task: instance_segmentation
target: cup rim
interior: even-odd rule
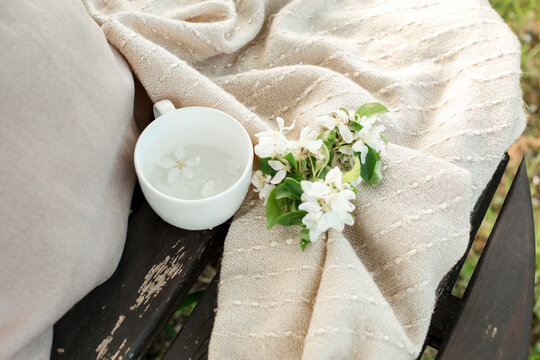
[[[209,202],[225,196],[239,186],[241,181],[243,180],[247,173],[252,171],[253,165],[253,147],[250,136],[240,122],[228,114],[222,111],[213,108],[200,106],[191,106],[176,109],[166,113],[154,120],[142,131],[137,140],[133,155],[135,168],[139,181],[143,181],[152,192],[161,197],[169,201],[180,203],[192,203],[190,204]],[[223,115],[235,123],[240,127],[241,131],[246,137],[248,141],[250,150],[248,160],[243,172],[233,184],[223,191],[210,197],[199,199],[182,199],[168,195],[156,189],[146,178],[141,168],[137,155],[141,137],[151,127],[159,126],[160,119],[167,114],[175,112],[181,112],[189,110],[196,110],[199,109],[206,111],[208,110],[219,113]]]

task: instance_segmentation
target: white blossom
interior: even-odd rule
[[[260,169],[254,172],[252,177],[251,182],[255,187],[254,192],[259,192],[259,198],[263,200],[265,205],[266,204],[268,197],[275,187],[276,186],[270,183],[271,177],[272,176],[264,174]]]
[[[301,130],[300,137],[297,141],[290,141],[290,150],[295,158],[296,159],[302,159],[306,158],[311,155],[315,156],[316,158],[320,159],[324,158],[324,154],[321,151],[321,147],[323,146],[323,142],[321,139],[317,139],[318,133],[310,127],[306,127]]]
[[[277,116],[276,120],[278,124],[278,131],[274,130],[268,130],[254,135],[259,138],[259,143],[255,147],[255,154],[261,158],[265,158],[269,157],[273,158],[285,155],[289,152],[290,142],[283,133],[284,130],[290,130],[294,128],[295,122],[289,127],[285,127],[283,118]]]
[[[194,173],[192,169],[196,167],[200,164],[200,157],[196,156],[185,160],[186,155],[186,151],[181,145],[177,145],[174,150],[174,159],[167,156],[162,158],[157,161],[158,166],[165,169],[169,169],[167,180],[169,184],[175,183],[178,179],[182,178],[191,179],[194,177]]]
[[[340,134],[343,139],[346,143],[351,143],[353,140],[353,135],[348,125],[350,120],[347,112],[341,109],[332,115],[323,115],[316,118],[315,121],[318,125],[327,129],[332,130],[337,127]]]
[[[383,125],[375,125],[376,117],[368,118],[364,116],[359,121],[363,128],[359,131],[354,134],[354,139],[355,141],[351,148],[356,152],[359,152],[361,156],[361,162],[364,163],[367,154],[369,150],[368,146],[377,152],[380,152],[382,156],[385,152],[385,143],[380,134],[386,129]]]
[[[273,170],[277,171],[277,172],[271,180],[270,183],[275,184],[279,184],[286,176],[287,172],[291,171],[291,166],[289,163],[285,164],[283,162],[276,160],[269,160],[268,164]]]
[[[342,183],[343,174],[337,166],[328,172],[324,181],[319,180],[314,182],[306,181],[301,181],[301,186],[304,192],[301,197],[302,203],[298,208],[307,212],[302,221],[309,231],[311,242],[317,241],[321,234],[331,228],[339,232],[343,231],[345,224],[352,225],[354,220],[351,214],[355,207],[350,201],[355,198],[354,192],[350,189],[350,185]]]

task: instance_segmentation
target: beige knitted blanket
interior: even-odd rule
[[[254,134],[275,126],[276,115],[298,124],[289,136],[294,137],[319,115],[329,113],[341,107],[355,108],[366,102],[381,102],[391,110],[381,117],[389,140],[388,152],[383,161],[384,180],[376,187],[360,186],[356,203],[356,223],[342,234],[330,233],[327,241],[318,241],[302,253],[296,237],[299,230],[277,227],[266,232],[263,204],[252,192],[232,223],[225,245],[216,319],[210,345],[211,359],[415,359],[427,333],[438,283],[465,251],[468,238],[470,211],[506,149],[521,134],[525,123],[520,90],[520,48],[517,39],[485,0],[358,1],[336,0],[265,1],[261,0],[163,1],[86,0],[87,9],[104,31],[108,40],[124,55],[154,101],[169,99],[178,107],[201,105],[223,110],[242,122],[256,144]]]

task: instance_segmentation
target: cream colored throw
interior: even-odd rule
[[[129,66],[113,47],[109,46],[102,31],[87,13],[81,2],[66,0],[44,1],[0,1],[0,4],[0,137],[0,360],[46,360],[50,355],[54,323],[87,293],[112,275],[121,256],[126,236],[127,222],[135,178],[132,156],[138,130],[133,119],[134,85]]]
[[[377,101],[387,105],[391,112],[381,117],[389,140],[388,153],[383,161],[385,178],[378,187],[359,186],[355,224],[342,234],[330,233],[327,240],[317,242],[301,253],[295,229],[279,228],[266,232],[263,204],[251,193],[232,225],[225,244],[216,320],[210,344],[210,359],[415,359],[427,333],[438,283],[465,251],[469,230],[469,213],[508,146],[523,130],[525,122],[519,85],[520,49],[517,39],[485,0],[436,1],[323,1],[319,0],[281,1],[143,1],[85,0],[89,12],[101,26],[108,40],[124,55],[154,101],[169,99],[178,107],[200,105],[221,109],[238,119],[251,135],[277,125],[273,122],[277,115],[297,124],[290,136],[294,137],[318,115],[332,112],[340,107],[355,108],[363,103]]]

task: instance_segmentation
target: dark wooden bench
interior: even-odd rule
[[[211,230],[197,232],[178,229],[162,221],[148,205],[137,187],[134,194],[125,248],[118,268],[110,279],[87,295],[55,324],[51,358],[55,360],[66,359],[137,359],[142,357],[187,293],[209,260],[220,255],[229,222]],[[437,295],[438,299],[425,344],[438,350],[437,359],[526,359],[531,326],[534,286],[535,244],[530,191],[524,162],[522,162],[465,294],[461,299],[452,295],[452,290],[465,260],[466,254],[441,283]],[[205,359],[214,319],[217,294],[218,273],[166,353],[163,359]],[[506,155],[477,203],[471,216],[470,248],[509,160]]]

